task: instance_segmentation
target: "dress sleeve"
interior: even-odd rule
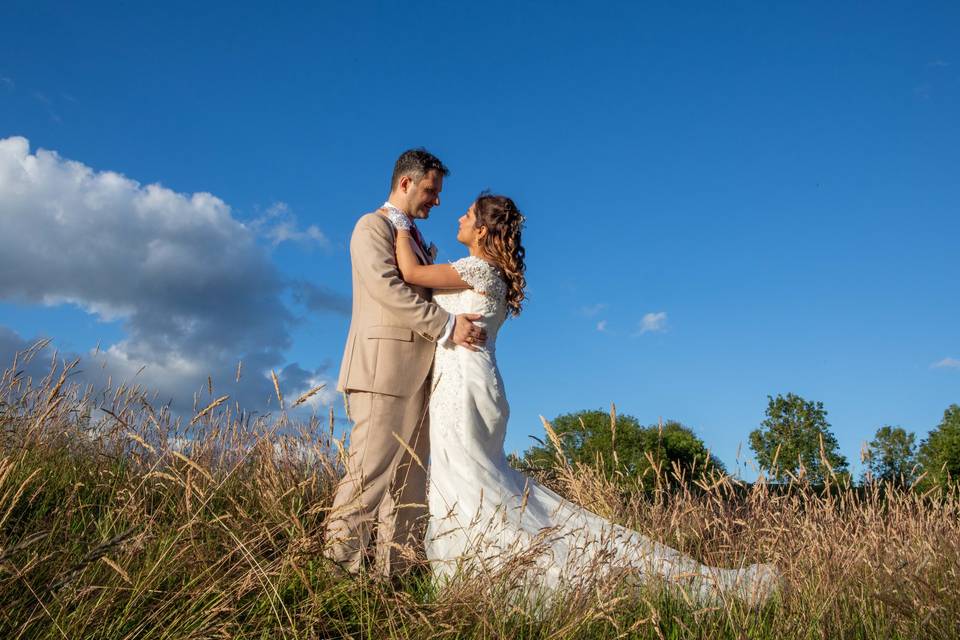
[[[450,264],[463,281],[475,290],[483,290],[483,267],[485,263],[481,260],[472,256],[466,256]]]
[[[505,295],[505,287],[494,266],[479,258],[472,256],[467,256],[450,264],[465,283],[478,293],[499,297]]]

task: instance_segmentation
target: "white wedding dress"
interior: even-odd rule
[[[435,292],[434,300],[449,313],[481,313],[487,333],[486,347],[478,351],[449,346],[437,346],[433,374],[433,390],[429,404],[431,453],[428,497],[430,514],[425,547],[435,575],[443,581],[461,572],[495,572],[520,558],[527,597],[548,596],[614,575],[644,581],[655,578],[679,587],[700,603],[716,602],[724,592],[755,603],[764,601],[777,587],[777,573],[771,565],[752,565],[738,569],[724,570],[702,565],[690,557],[627,528],[612,523],[564,499],[509,466],[503,448],[509,409],[496,359],[497,332],[506,318],[505,284],[496,267],[476,257],[468,257],[451,264],[471,289]]]

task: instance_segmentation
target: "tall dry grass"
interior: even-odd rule
[[[724,476],[700,484],[671,481],[671,468],[640,479],[608,478],[595,466],[560,466],[546,482],[578,503],[715,565],[733,566],[752,561],[774,562],[786,577],[783,594],[763,608],[749,609],[735,601],[700,609],[653,585],[639,589],[614,581],[575,592],[537,612],[511,603],[514,575],[507,566],[499,575],[459,581],[440,589],[422,575],[395,586],[369,577],[343,578],[320,559],[323,521],[340,468],[331,420],[295,423],[285,411],[253,419],[210,388],[191,419],[176,420],[168,410],[153,407],[143,389],[123,386],[98,391],[71,383],[72,363],[54,363],[47,377],[31,381],[19,368],[28,352],[0,378],[0,638],[327,638],[340,637],[615,638],[943,638],[960,636],[960,501],[956,492],[921,493],[892,486],[814,488],[799,481],[783,488],[759,482],[749,487]]]

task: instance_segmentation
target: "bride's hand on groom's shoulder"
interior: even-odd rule
[[[482,327],[474,323],[483,317],[479,314],[461,314],[456,316],[454,329],[452,335],[452,341],[457,345],[473,351],[479,350],[478,347],[484,347],[487,337],[487,331]]]
[[[412,229],[412,225],[407,217],[398,211],[394,210],[386,210],[385,214],[387,218],[398,232],[403,231],[409,231]]]

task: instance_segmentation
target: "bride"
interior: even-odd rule
[[[573,589],[609,575],[630,575],[645,579],[660,579],[681,588],[701,603],[715,602],[728,593],[754,603],[762,602],[776,590],[779,575],[770,564],[726,570],[705,566],[685,554],[604,519],[568,501],[509,466],[503,451],[509,408],[496,360],[496,334],[507,317],[520,315],[526,281],[521,231],[524,219],[512,200],[504,196],[482,194],[459,220],[457,239],[469,249],[469,255],[451,264],[420,264],[414,252],[421,248],[417,233],[403,214],[389,216],[397,230],[397,264],[406,282],[435,289],[434,301],[451,314],[473,313],[482,315],[487,334],[486,348],[472,349],[441,344],[436,350],[433,372],[434,389],[429,402],[431,453],[430,457],[429,522],[424,546],[436,576],[447,579],[462,571],[495,571],[519,556],[526,560],[525,581],[533,594]]]

